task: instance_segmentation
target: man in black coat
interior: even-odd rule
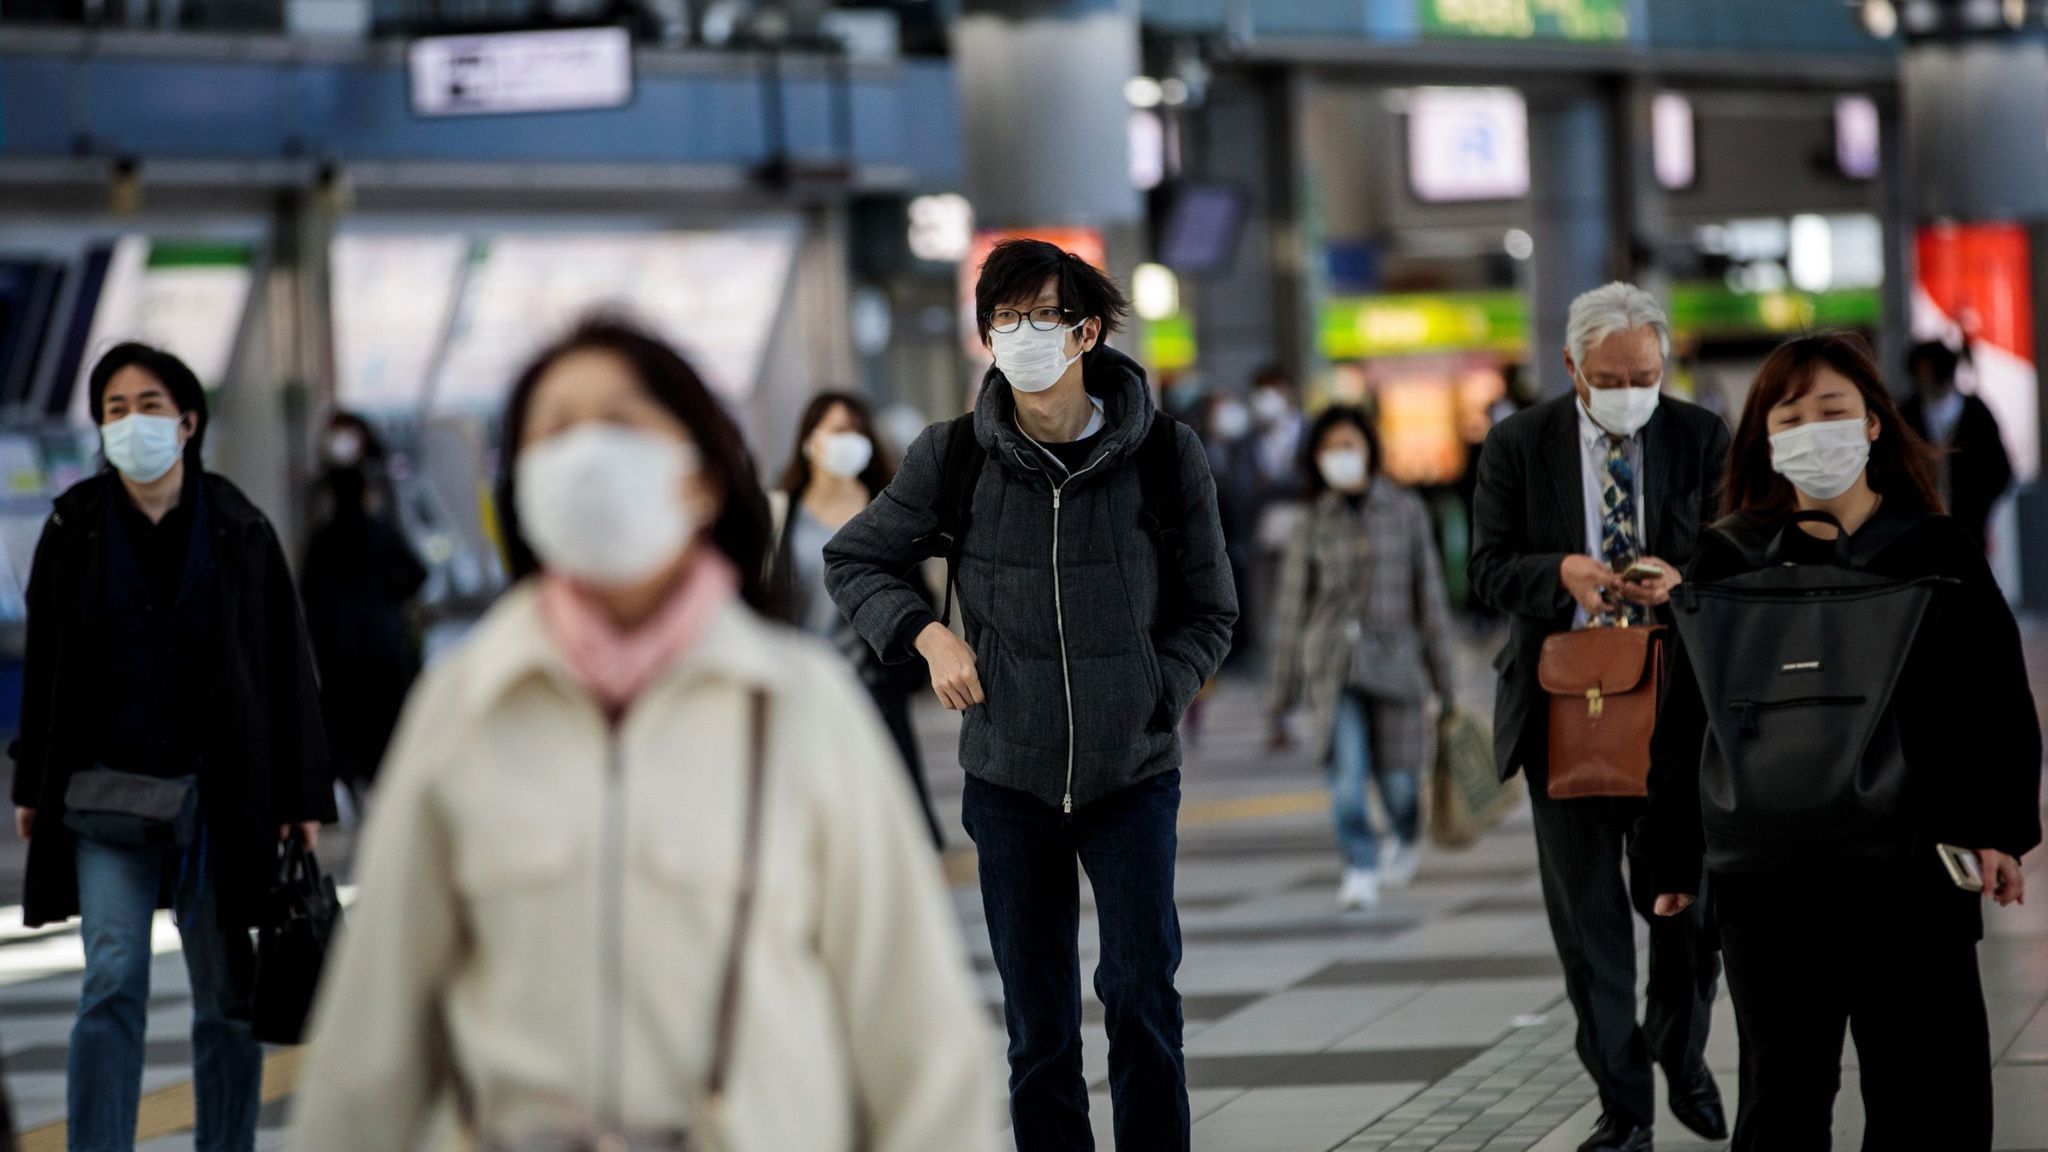
[[[1575,390],[1505,419],[1488,434],[1479,462],[1470,581],[1476,599],[1511,619],[1510,641],[1497,658],[1496,750],[1502,779],[1524,770],[1529,781],[1546,906],[1578,1022],[1578,1052],[1600,1090],[1604,1115],[1580,1152],[1647,1152],[1655,1117],[1653,1061],[1667,1072],[1672,1110],[1689,1128],[1712,1140],[1726,1136],[1720,1095],[1703,1057],[1718,964],[1698,907],[1685,919],[1654,919],[1644,870],[1630,867],[1637,891],[1623,882],[1623,859],[1645,801],[1632,798],[1551,799],[1548,795],[1548,697],[1537,681],[1543,641],[1555,633],[1621,618],[1644,623],[1661,609],[1718,505],[1730,442],[1726,425],[1700,407],[1659,396],[1668,354],[1668,324],[1660,304],[1640,288],[1615,282],[1573,301],[1564,360]],[[1651,922],[1649,1003],[1643,1026],[1637,1026],[1633,908]],[[1635,560],[1662,568],[1665,577],[1630,584],[1620,574]]]
[[[1908,364],[1917,392],[1900,407],[1903,418],[1941,454],[1937,482],[1950,514],[1981,546],[1988,544],[1988,521],[1995,505],[2011,484],[2014,475],[1996,418],[1982,398],[1961,393],[1955,385],[1960,356],[1938,341],[1918,344],[1909,353]]]
[[[312,653],[284,557],[271,525],[228,481],[202,472],[205,394],[189,369],[169,353],[126,343],[110,351],[90,374],[90,403],[110,468],[60,495],[38,545],[27,588],[28,632],[21,736],[13,749],[18,832],[29,841],[23,919],[30,928],[80,915],[87,964],[69,1051],[68,1119],[75,1148],[131,1147],[145,1057],[143,1044],[149,996],[151,916],[166,893],[176,910],[193,992],[193,1048],[200,1148],[252,1147],[260,1102],[262,1054],[249,1021],[254,961],[250,937],[276,872],[279,842],[293,832],[312,843],[335,810]],[[196,791],[197,827],[179,837],[159,818],[147,839],[67,808],[82,774],[95,769],[100,811],[140,812],[134,794]]]
[[[1191,1139],[1179,995],[1173,983],[1182,948],[1173,890],[1181,753],[1177,729],[1190,703],[1227,654],[1237,607],[1207,457],[1192,429],[1156,414],[1141,368],[1102,342],[1127,309],[1113,281],[1078,257],[1036,240],[999,244],[982,269],[976,293],[982,333],[996,357],[967,423],[935,425],[912,445],[895,480],[826,547],[826,585],[843,613],[887,662],[922,654],[941,702],[963,713],[960,760],[967,774],[962,819],[977,848],[984,909],[1004,996],[1015,1141],[1026,1152],[1093,1149],[1082,1053],[1076,862],[1090,877],[1103,946],[1094,982],[1110,1037],[1110,1084],[1118,1149],[1185,1152]],[[965,641],[940,622],[910,576],[957,496],[971,505],[956,565]],[[1154,518],[1179,521],[1172,585],[1164,579]],[[984,459],[974,479],[947,475],[957,433]]]

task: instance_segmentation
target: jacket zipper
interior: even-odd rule
[[[622,1064],[623,1060],[623,907],[626,855],[624,840],[624,766],[619,734],[615,731],[608,736],[602,837],[606,859],[601,877],[600,912],[601,983],[600,1066],[599,1098],[605,1128],[615,1132],[624,1131]]]
[[[1077,731],[1072,692],[1071,677],[1064,622],[1062,584],[1060,572],[1060,531],[1063,490],[1065,486],[1093,469],[1103,459],[1099,457],[1078,472],[1069,473],[1066,480],[1053,486],[1053,521],[1052,564],[1054,580],[1056,624],[1060,649],[1068,733],[1066,773],[1062,804],[1062,814],[1071,815],[1074,809],[1073,792]]]
[[[1729,707],[1736,712],[1739,721],[1738,730],[1745,735],[1753,736],[1759,733],[1758,718],[1761,713],[1804,707],[1859,706],[1867,702],[1865,696],[1811,696],[1774,701],[1739,700],[1730,702]]]

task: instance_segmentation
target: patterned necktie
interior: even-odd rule
[[[1602,509],[1601,541],[1603,562],[1616,572],[1622,571],[1641,556],[1635,493],[1635,469],[1626,452],[1626,440],[1610,437],[1607,442],[1607,453],[1602,488]],[[1597,621],[1601,626],[1620,623],[1639,624],[1647,621],[1647,613],[1641,605],[1623,604],[1618,611],[1603,612]]]

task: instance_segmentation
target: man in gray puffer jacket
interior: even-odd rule
[[[922,654],[942,702],[965,713],[960,758],[968,775],[962,818],[978,849],[982,893],[995,959],[1004,984],[1015,1139],[1021,1152],[1092,1149],[1080,1044],[1077,857],[1094,889],[1103,947],[1094,985],[1106,1008],[1118,1150],[1186,1150],[1190,1144],[1179,997],[1173,983],[1182,949],[1173,893],[1182,713],[1227,653],[1237,609],[1205,451],[1190,428],[1171,426],[1178,463],[1178,506],[1147,509],[1141,457],[1157,415],[1141,368],[1100,341],[1117,328],[1127,306],[1114,282],[1076,256],[1036,240],[1000,244],[983,267],[976,293],[980,332],[996,355],[971,423],[985,462],[976,479],[956,570],[966,643],[941,624],[907,573],[929,554],[951,493],[941,492],[951,424],[936,425],[913,443],[893,484],[827,546],[827,586],[841,610],[887,662]],[[1151,523],[1179,522],[1178,563],[1164,577]]]

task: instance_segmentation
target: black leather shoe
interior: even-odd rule
[[[1612,1114],[1603,1114],[1591,1135],[1579,1148],[1578,1152],[1652,1152],[1653,1129],[1647,1125],[1640,1125]]]
[[[1728,1137],[1728,1125],[1720,1093],[1711,1072],[1702,1070],[1693,1080],[1672,1089],[1669,1102],[1672,1113],[1684,1126],[1704,1139],[1718,1141]]]

